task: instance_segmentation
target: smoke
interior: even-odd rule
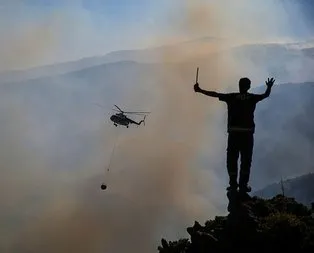
[[[55,31],[52,24],[49,21],[47,24],[31,25],[30,27],[24,26],[22,31],[16,31],[12,36],[8,38],[2,37],[2,45],[0,49],[0,71],[6,71],[14,69],[21,69],[38,65],[44,59],[48,56],[49,58],[49,51],[56,47],[56,36],[54,33]]]
[[[30,68],[36,66],[46,64],[51,61],[58,50],[62,28],[62,24],[60,23],[61,13],[56,11],[46,12],[44,17],[38,15],[37,9],[34,7],[28,6],[19,1],[11,1],[9,2],[2,2],[0,8],[1,19],[0,32],[1,36],[0,59],[0,72]],[[32,17],[26,16],[30,14]]]
[[[259,40],[270,32],[274,36],[284,25],[284,14],[278,15],[278,6],[268,3],[258,7],[264,7],[265,22],[260,24],[260,16],[248,15],[242,20],[243,13],[252,10],[253,4],[248,1],[238,1],[236,5],[222,1],[212,3],[192,0],[186,2],[172,12],[174,18],[169,25],[187,37],[202,36],[211,33],[224,40],[214,40],[188,52],[181,49],[163,50],[160,56],[163,63],[142,68],[141,64],[132,67],[132,71],[99,70],[110,74],[103,82],[110,83],[113,79],[138,84],[128,88],[120,84],[119,88],[125,95],[125,111],[136,107],[140,110],[152,109],[145,127],[124,130],[101,127],[102,119],[96,119],[84,102],[99,96],[89,90],[100,75],[97,71],[91,73],[92,79],[81,80],[77,76],[73,79],[62,77],[54,84],[61,87],[58,94],[47,92],[48,99],[42,104],[55,102],[54,112],[49,111],[49,117],[66,123],[57,122],[48,128],[43,120],[39,126],[32,122],[36,116],[29,104],[25,105],[22,101],[11,101],[12,111],[5,108],[9,119],[0,122],[10,122],[2,132],[1,150],[3,155],[1,162],[2,177],[1,184],[1,199],[4,207],[6,226],[1,232],[0,247],[5,252],[87,252],[154,252],[161,237],[176,239],[185,235],[185,227],[197,220],[204,220],[224,212],[226,203],[225,192],[227,173],[217,171],[211,159],[217,160],[215,148],[225,142],[224,129],[216,129],[212,113],[220,108],[216,100],[194,93],[193,86],[195,79],[196,67],[200,67],[199,80],[201,88],[224,91],[241,76],[249,72],[250,62],[238,62],[234,55],[212,53],[225,50],[227,46]],[[78,154],[70,154],[67,160],[78,159],[79,163],[62,167],[55,161],[46,158],[47,153],[34,146],[34,139],[45,139],[41,145],[46,144],[45,151],[67,150],[60,143],[64,144],[69,136],[74,136],[66,147],[80,146]],[[118,135],[117,145],[109,172],[106,171],[114,142]],[[259,82],[259,77],[270,73],[266,66],[251,77]],[[206,55],[212,54],[210,60],[197,61],[195,55]],[[99,190],[103,179],[108,186],[106,191]],[[206,155],[206,163],[198,162],[201,153]],[[31,62],[33,54],[24,54]],[[163,38],[165,43],[175,38]],[[177,58],[181,64],[172,64]],[[112,94],[108,90],[106,99]],[[65,142],[57,142],[64,137]],[[55,95],[55,100],[49,99]]]

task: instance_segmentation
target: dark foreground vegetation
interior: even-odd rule
[[[270,199],[265,199],[254,197],[242,202],[234,208],[229,210],[229,216],[216,216],[214,220],[207,221],[203,226],[196,221],[193,226],[186,228],[191,238],[172,241],[161,240],[161,246],[158,247],[159,253],[203,253],[238,252],[259,252],[263,253],[280,252],[296,252],[300,253],[307,252],[314,252],[314,219],[313,210],[297,202],[292,198],[288,198],[282,195],[278,195]]]

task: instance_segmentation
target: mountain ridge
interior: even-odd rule
[[[247,55],[247,57],[253,57],[256,53],[265,54],[276,57],[271,50],[277,49],[289,54],[294,52],[299,53],[303,53],[304,57],[314,58],[314,51],[313,42],[311,41],[288,43],[250,43],[241,45],[229,46],[225,46],[219,45],[219,42],[225,39],[212,37],[205,37],[186,41],[180,43],[168,44],[159,46],[140,49],[119,50],[110,52],[104,55],[87,57],[81,59],[46,65],[23,70],[14,70],[0,73],[0,82],[13,82],[37,78],[62,74],[82,70],[86,68],[96,67],[100,65],[118,62],[124,62],[126,61],[142,63],[159,63],[164,60],[163,56],[167,51],[176,50],[183,55],[182,58],[178,58],[173,62],[178,62],[181,60],[189,60],[208,59],[212,54],[219,53],[226,53]],[[221,48],[217,51],[210,52],[211,44],[218,42],[214,49]],[[195,54],[193,57],[188,56],[184,56],[184,54],[190,55]],[[253,56],[248,56],[249,53]],[[253,48],[255,51],[251,52]]]
[[[253,195],[260,197],[267,198],[271,198],[279,194],[284,194],[285,196],[294,198],[297,201],[307,206],[311,206],[312,203],[314,203],[314,171],[306,174],[295,177],[291,177],[280,182],[270,184],[266,186],[261,189],[254,192]]]

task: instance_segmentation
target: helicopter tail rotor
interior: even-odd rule
[[[143,120],[140,121],[138,125],[142,125],[140,124],[143,123],[145,127],[145,124],[146,114],[143,119]]]
[[[145,125],[145,120],[147,115],[144,115],[143,121],[144,127]]]

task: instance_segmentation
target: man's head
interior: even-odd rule
[[[246,93],[250,88],[250,86],[251,82],[249,78],[245,77],[244,77],[240,79],[239,82],[239,89],[240,93]]]

